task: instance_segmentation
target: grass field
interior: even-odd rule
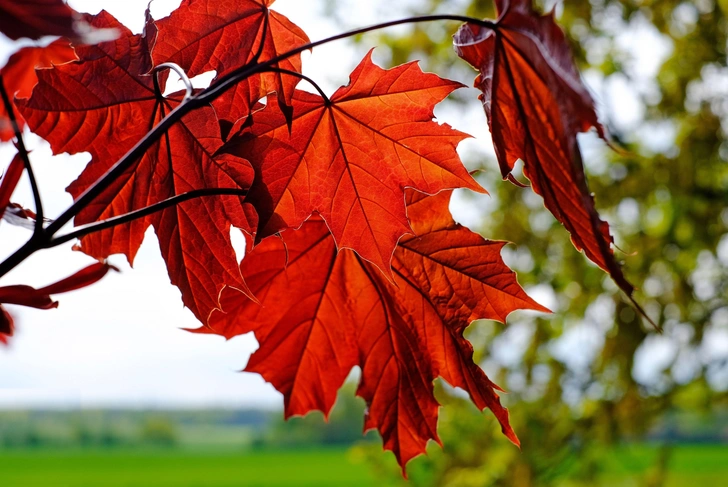
[[[186,451],[182,450],[60,450],[39,449],[35,450],[0,450],[0,486],[5,487],[41,486],[46,487],[248,487],[388,487],[388,484],[375,479],[366,466],[352,461],[346,451],[328,450],[294,451],[263,451],[243,453]],[[728,446],[708,445],[704,446],[678,446],[672,450],[666,486],[717,486],[728,485]],[[621,448],[605,459],[607,473],[600,484],[607,486],[639,486],[657,456],[658,449],[643,445]]]
[[[153,487],[288,487],[292,486],[311,487],[370,487],[376,484],[366,466],[352,463],[345,452],[332,450],[240,453],[210,453],[154,450],[138,451],[119,450],[83,451],[24,450],[26,451],[0,451],[0,485],[4,487],[36,486],[51,487]]]

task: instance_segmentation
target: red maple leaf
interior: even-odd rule
[[[297,90],[292,99],[293,115],[290,131],[285,114],[273,103],[255,115],[252,128],[231,140],[226,150],[250,160],[256,171],[256,179],[249,195],[260,217],[259,237],[263,238],[289,228],[297,228],[314,212],[319,212],[331,230],[339,248],[351,248],[383,270],[388,271],[391,257],[398,240],[411,230],[406,216],[404,188],[411,187],[431,195],[445,189],[464,187],[477,191],[483,191],[465,170],[455,148],[467,135],[433,121],[433,106],[462,85],[421,71],[417,64],[411,63],[385,70],[372,63],[370,52],[351,75],[350,84],[338,90],[329,98]]]
[[[473,349],[462,333],[474,319],[505,320],[509,313],[518,309],[546,310],[530,299],[516,281],[516,276],[503,262],[499,254],[505,242],[488,241],[454,222],[448,211],[449,191],[430,197],[410,191],[408,211],[416,235],[402,238],[393,257],[394,283],[388,281],[378,269],[349,250],[338,251],[323,219],[312,217],[299,230],[284,233],[285,244],[278,239],[266,239],[243,260],[241,268],[260,305],[229,289],[222,293],[222,312],[213,312],[208,327],[196,331],[230,337],[253,331],[261,347],[251,357],[245,370],[259,373],[285,396],[285,416],[304,415],[313,409],[329,414],[338,390],[354,365],[360,365],[362,373],[358,394],[368,403],[365,429],[377,428],[382,435],[385,448],[393,451],[401,465],[423,452],[428,439],[438,439],[436,431],[438,404],[433,395],[433,380],[439,376],[452,385],[466,390],[480,409],[490,408],[501,423],[504,432],[513,442],[519,443],[509,424],[507,410],[501,406],[495,386],[472,360]]]
[[[218,79],[230,72],[255,60],[258,53],[257,62],[268,61],[283,53],[309,43],[307,35],[286,17],[268,8],[275,0],[238,0],[234,2],[222,2],[214,0],[183,0],[182,5],[168,17],[158,21],[160,36],[152,52],[155,63],[173,62],[181,66],[190,77],[215,69]],[[273,72],[266,72],[246,79],[226,94],[214,104],[220,118],[232,123],[248,115],[247,111],[257,100],[274,91],[279,93],[278,99],[284,109],[290,102],[298,79]],[[276,63],[274,67],[296,72],[301,72],[301,55],[295,55]]]
[[[74,37],[77,33],[75,26],[78,14],[66,4],[65,0],[0,0],[0,32],[14,40],[24,37],[38,39],[44,36],[59,36]]]
[[[33,89],[37,83],[36,68],[49,68],[55,65],[63,64],[77,59],[75,52],[67,40],[59,39],[45,47],[24,47],[12,55],[5,66],[0,71],[3,84],[11,100],[15,97],[20,98],[26,98],[30,96]],[[4,105],[0,102],[0,141],[8,141],[14,137],[14,131]],[[20,128],[24,127],[24,121],[15,113]]]
[[[30,99],[18,104],[32,130],[49,141],[54,153],[90,151],[93,160],[68,190],[76,199],[92,185],[154,126],[181,102],[182,95],[178,93],[163,98],[165,76],[160,76],[159,89],[155,88],[154,75],[148,75],[152,67],[148,46],[153,44],[156,31],[150,18],[144,35],[134,35],[105,11],[88,20],[94,27],[115,29],[122,34],[114,41],[77,48],[80,61],[38,73],[39,83]],[[124,225],[92,234],[82,239],[82,251],[100,259],[114,253],[124,253],[132,263],[148,226],[152,225],[156,231],[172,282],[181,289],[184,302],[203,323],[211,310],[217,306],[219,292],[226,285],[245,289],[229,234],[231,224],[248,232],[256,225],[254,210],[241,197],[227,196],[190,201]],[[218,120],[212,107],[204,107],[182,118],[148,152],[77,216],[76,226],[125,214],[189,191],[207,188],[249,188],[254,172],[247,161],[229,154],[215,155],[222,144]]]
[[[515,162],[520,158],[524,163],[524,174],[530,179],[534,191],[542,196],[546,207],[570,232],[574,246],[585,253],[587,257],[609,273],[622,290],[631,296],[633,287],[625,278],[611,250],[612,239],[607,223],[600,219],[588,188],[576,135],[594,126],[603,138],[604,132],[597,119],[593,101],[577,72],[567,41],[551,14],[540,16],[534,11],[531,0],[495,0],[499,16],[495,30],[470,23],[463,25],[453,38],[459,55],[480,71],[474,85],[483,91],[481,97],[486,113],[503,177],[510,178]]]

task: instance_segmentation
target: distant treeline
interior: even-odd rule
[[[312,445],[349,445],[362,440],[363,402],[353,397],[353,391],[349,390],[347,394],[342,394],[327,424],[318,412],[303,418],[293,418],[284,422],[282,412],[258,409],[236,410],[220,409],[198,410],[45,410],[0,411],[0,448],[69,447],[91,448],[146,447],[164,448],[177,447],[206,447],[236,449],[255,447],[294,448]]]
[[[207,429],[212,434],[211,443],[215,442],[215,429],[224,433],[231,425],[247,435],[240,434],[240,442],[249,441],[250,433],[261,434],[273,419],[269,411],[248,410],[238,411],[216,410],[186,411],[94,410],[59,411],[55,410],[31,410],[27,411],[0,411],[0,447],[12,448],[50,446],[106,447],[137,446],[170,447],[195,441],[195,432],[200,430],[200,437],[210,436],[201,431]]]
[[[251,448],[298,448],[310,446],[344,446],[363,441],[378,441],[376,435],[362,437],[364,403],[353,396],[353,390],[341,395],[327,423],[320,413],[313,413],[304,418],[293,418],[284,422],[282,412],[267,410],[231,410],[221,409],[199,410],[75,410],[71,411],[51,410],[0,411],[0,448],[33,448],[37,447],[94,448],[139,447],[168,448],[221,448],[233,450]],[[634,440],[657,440],[676,443],[695,442],[728,442],[728,414],[702,414],[667,413],[657,428],[646,437]]]

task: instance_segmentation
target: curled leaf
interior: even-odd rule
[[[536,13],[530,0],[495,0],[499,15],[496,28],[492,29],[473,24],[464,24],[454,36],[454,46],[459,55],[480,71],[474,85],[484,93],[480,96],[486,113],[503,177],[508,179],[518,158],[524,161],[524,174],[531,182],[533,190],[544,198],[545,207],[569,230],[574,246],[610,275],[625,293],[631,297],[634,288],[625,278],[611,248],[613,242],[607,223],[601,220],[595,208],[593,198],[588,188],[576,135],[595,126],[599,135],[604,137],[604,130],[598,121],[593,101],[582,81],[574,64],[568,44],[552,13],[542,16]]]
[[[0,181],[0,219],[4,216],[6,209],[10,204],[10,199],[24,171],[24,164],[22,159],[19,154],[16,154],[9,165],[7,170]]]

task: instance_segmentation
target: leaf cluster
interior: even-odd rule
[[[546,209],[567,229],[574,246],[608,274],[642,314],[613,251],[609,227],[598,215],[586,179],[576,134],[593,128],[606,139],[591,97],[579,78],[566,37],[551,15],[540,15],[529,0],[496,0],[496,22],[448,14],[411,18],[370,27],[313,43],[299,27],[271,8],[272,0],[241,0],[233,3],[208,0],[186,0],[165,19],[154,20],[147,10],[144,32],[135,35],[109,14],[61,17],[71,39],[22,55],[27,81],[2,73],[6,125],[20,152],[0,184],[1,208],[13,208],[10,198],[20,173],[26,171],[33,182],[32,165],[22,142],[21,123],[49,142],[54,154],[89,152],[92,161],[67,189],[75,202],[53,222],[46,222],[36,184],[36,212],[22,209],[19,219],[34,226],[30,241],[0,266],[0,277],[37,251],[78,239],[77,249],[100,261],[88,269],[108,271],[107,257],[123,253],[131,264],[149,227],[155,230],[171,281],[181,292],[183,302],[203,324],[197,331],[231,337],[252,331],[261,345],[245,369],[259,373],[284,394],[287,417],[319,410],[328,416],[338,391],[354,365],[362,370],[357,394],[366,400],[365,429],[377,429],[402,466],[424,451],[428,439],[439,441],[433,381],[438,377],[468,392],[478,410],[491,409],[509,440],[519,444],[495,385],[473,359],[473,347],[463,334],[474,319],[502,320],[517,309],[548,311],[527,296],[500,255],[505,242],[490,241],[454,222],[449,210],[451,189],[461,188],[485,192],[463,166],[456,148],[467,135],[434,121],[433,108],[462,84],[422,71],[415,62],[383,70],[367,54],[350,75],[350,83],[329,96],[302,72],[301,52],[324,43],[395,24],[451,20],[467,22],[453,36],[457,53],[480,72],[475,82],[489,123],[503,178],[524,187],[512,172],[520,159],[533,191],[544,198]],[[239,262],[229,234],[234,227],[243,231],[247,241],[246,257]],[[185,90],[167,95],[166,84],[170,68],[188,83]],[[216,74],[209,87],[194,91],[188,79],[213,70]],[[33,305],[14,296],[15,286],[0,287],[0,303]],[[114,39],[91,42],[79,35],[80,24],[94,33],[115,33]],[[49,12],[40,1],[26,15],[41,22]],[[45,298],[71,288],[57,285],[37,290]],[[11,335],[13,320],[3,307],[3,337]],[[70,277],[73,290],[98,279]],[[62,235],[61,228],[72,219],[77,229]],[[303,79],[315,92],[298,88]],[[0,11],[16,12],[2,1]]]

